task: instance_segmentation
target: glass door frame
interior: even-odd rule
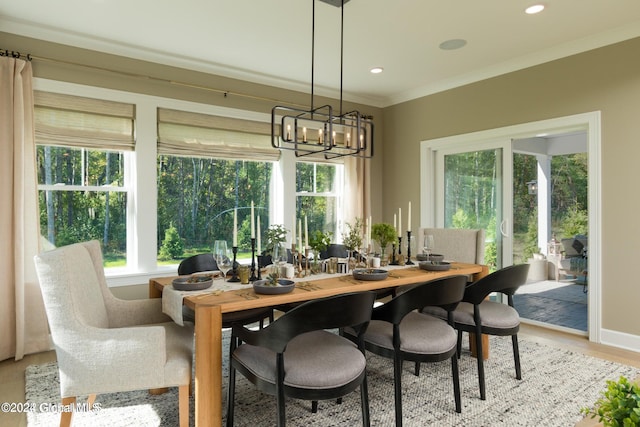
[[[436,151],[443,150],[460,149],[464,151],[477,151],[485,142],[488,147],[499,141],[511,143],[513,139],[529,138],[546,134],[560,133],[578,129],[587,131],[588,143],[588,171],[589,253],[588,336],[590,341],[600,343],[604,341],[618,344],[624,348],[624,339],[602,328],[602,266],[601,255],[602,229],[602,164],[601,111],[594,111],[585,113],[514,125],[471,133],[420,141],[420,227],[428,227],[437,226],[436,204],[437,196]],[[504,198],[503,203],[511,208],[513,204],[513,199]],[[513,257],[512,248],[502,247],[507,256]],[[504,176],[511,176],[514,171],[504,169]],[[509,164],[513,161],[510,147],[508,151],[510,159]],[[505,185],[506,190],[513,187]]]

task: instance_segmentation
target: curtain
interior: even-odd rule
[[[3,202],[0,207],[0,310],[0,361],[12,357],[20,359],[26,354],[49,350],[50,344],[47,320],[33,260],[39,249],[39,222],[36,168],[36,151],[34,137],[34,113],[31,63],[16,58],[0,57],[0,153],[0,197]]]
[[[365,219],[371,215],[370,194],[370,161],[358,157],[348,156],[344,158],[345,177],[344,200],[344,217],[346,222],[355,223],[355,218],[361,218],[364,224]]]

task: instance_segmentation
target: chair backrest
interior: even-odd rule
[[[178,275],[186,275],[206,271],[213,271],[218,270],[217,264],[214,258],[212,253],[205,253],[201,254],[198,254],[187,258],[181,261],[178,267]]]
[[[465,287],[467,283],[467,276],[459,275],[430,281],[412,286],[386,303],[373,309],[372,319],[386,321],[398,325],[406,315],[414,310],[429,306],[436,306],[441,307],[448,311],[453,311],[462,299],[465,291]]]
[[[322,251],[320,255],[322,259],[326,259],[332,257],[345,258],[348,256],[348,252],[344,244],[340,244],[330,243],[326,251]]]
[[[101,280],[104,276],[102,265],[96,266],[97,260],[93,259],[89,248],[95,249],[95,244],[89,242],[75,244],[58,248],[51,251],[41,253],[35,257],[35,262],[46,311],[54,341],[57,347],[77,330],[89,326],[99,328],[108,328],[109,324],[107,309],[103,295]]]
[[[359,333],[364,330],[371,318],[371,314],[376,297],[376,292],[367,291],[339,295],[308,301],[298,306],[289,311],[261,330],[247,332],[259,339],[253,343],[270,349],[277,353],[283,352],[288,342],[295,337],[304,333],[319,330],[352,327]]]
[[[485,230],[481,229],[464,229],[442,228],[420,228],[417,235],[418,252],[422,252],[424,245],[425,235],[434,235],[434,244],[433,253],[438,254],[442,254],[446,260],[451,260],[459,262],[477,264],[484,264],[485,238]]]
[[[492,273],[467,286],[463,300],[475,304],[480,304],[487,296],[493,292],[499,292],[512,297],[520,286],[526,283],[530,264],[524,264],[514,265],[503,268]]]

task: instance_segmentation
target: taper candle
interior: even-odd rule
[[[402,218],[401,212],[401,208],[399,208],[398,215],[398,236],[401,237],[402,235],[402,221],[401,216]]]
[[[298,246],[299,250],[303,250],[302,245],[302,232],[301,228],[302,226],[302,222],[299,218],[298,223]]]
[[[251,201],[251,218],[250,222],[251,230],[251,238],[255,238],[255,230],[254,207],[254,203],[255,202]]]
[[[257,235],[256,241],[257,245],[257,254],[260,254],[261,252],[261,237],[260,222],[260,218],[258,215],[257,220],[257,227],[256,231]]]
[[[296,217],[294,212],[293,216],[292,233],[292,242],[291,240],[292,245],[295,245],[296,243]]]
[[[407,231],[411,231],[411,201],[409,201],[408,204],[408,214],[407,227]]]
[[[234,215],[233,234],[233,247],[237,247],[237,208],[234,208]]]
[[[305,213],[304,218],[304,222],[305,240],[305,248],[309,247],[309,242],[308,238],[309,236],[308,227],[308,223],[307,216]]]

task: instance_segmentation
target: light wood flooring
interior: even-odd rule
[[[586,337],[553,330],[528,324],[522,324],[519,335],[549,345],[568,349],[595,357],[640,368],[640,353],[629,351],[589,342]],[[27,366],[33,364],[40,364],[55,360],[55,353],[51,351],[27,356],[18,362],[11,359],[0,362],[0,402],[25,402],[25,385],[24,373]],[[25,414],[14,414],[0,413],[0,426],[22,427],[27,425]],[[585,419],[577,424],[577,427],[587,427],[600,425],[595,421],[590,419]]]

